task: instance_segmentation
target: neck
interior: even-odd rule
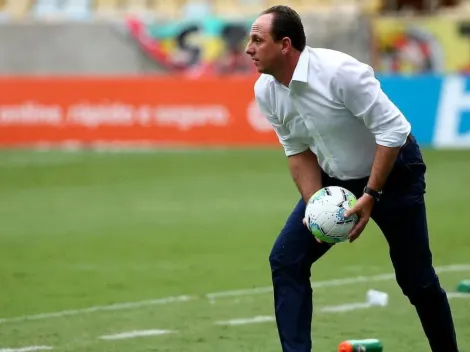
[[[291,81],[300,56],[300,52],[295,51],[291,55],[287,56],[285,61],[279,71],[274,74],[273,75],[276,80],[287,87],[288,87]]]

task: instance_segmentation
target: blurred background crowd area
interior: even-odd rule
[[[300,13],[307,14],[334,10],[338,7],[378,14],[388,13],[393,14],[402,13],[427,14],[442,10],[460,13],[466,6],[468,10],[468,0],[288,0],[284,1],[262,0],[0,0],[3,17],[11,19],[58,19],[79,20],[102,19],[115,19],[125,17],[129,15],[143,15],[147,17],[160,18],[173,20],[211,15],[236,18],[255,15],[267,7],[282,4],[288,5],[296,9]]]
[[[344,51],[369,64],[378,72],[406,74],[470,72],[470,0],[292,0],[279,2],[270,0],[0,0],[0,44],[2,51],[0,58],[0,74],[40,75],[45,74],[134,74],[149,73],[194,76],[234,74],[239,75],[254,75],[253,66],[244,52],[250,25],[259,12],[272,5],[285,4],[297,10],[303,19],[309,46],[324,47]]]

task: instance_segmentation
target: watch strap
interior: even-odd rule
[[[366,186],[363,192],[371,196],[376,200],[374,201],[379,201],[380,197],[382,193],[381,191],[377,191],[371,188]]]

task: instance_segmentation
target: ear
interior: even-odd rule
[[[281,50],[283,54],[285,54],[289,53],[292,49],[292,43],[290,38],[286,37],[284,37],[281,42],[282,43],[282,47]]]

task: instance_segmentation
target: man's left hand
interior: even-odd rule
[[[354,214],[358,215],[359,219],[358,223],[355,226],[350,232],[348,238],[351,243],[357,239],[365,228],[370,218],[375,201],[373,197],[367,194],[365,194],[359,198],[354,206],[350,209],[345,212],[346,217],[350,216]]]

